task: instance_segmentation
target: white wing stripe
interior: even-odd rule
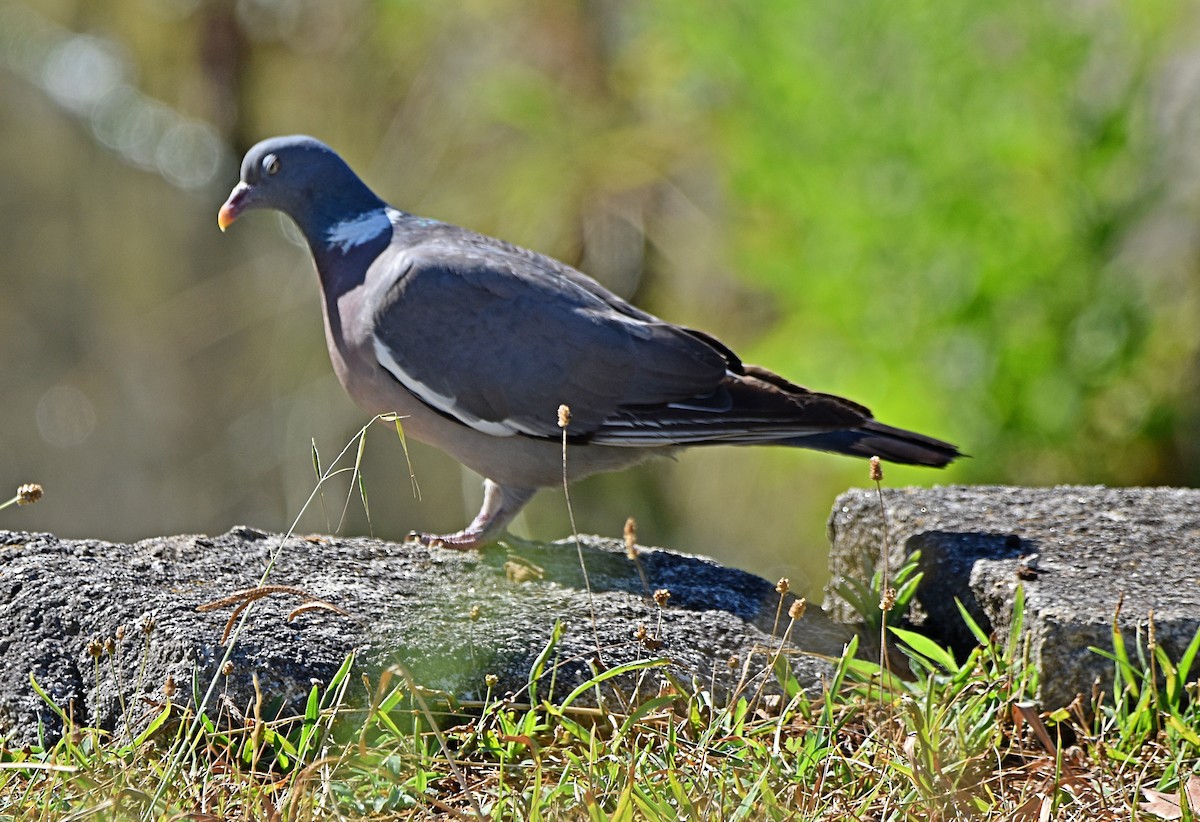
[[[482,420],[457,405],[455,397],[441,394],[404,371],[393,357],[386,343],[376,335],[373,342],[377,361],[408,390],[426,404],[454,418],[473,429],[492,436],[505,437],[513,436],[521,432],[519,427],[509,422],[497,422]]]

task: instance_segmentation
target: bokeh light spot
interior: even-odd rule
[[[47,390],[36,405],[35,416],[38,431],[45,442],[56,447],[67,448],[80,445],[88,439],[95,429],[96,415],[92,401],[80,390],[70,385],[58,385]]]

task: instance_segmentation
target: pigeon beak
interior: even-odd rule
[[[240,215],[246,209],[252,188],[246,182],[240,182],[232,191],[228,198],[218,212],[218,226],[223,233]]]

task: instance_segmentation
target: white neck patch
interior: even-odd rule
[[[329,247],[345,253],[354,248],[375,239],[391,226],[394,210],[390,208],[380,208],[365,212],[335,224],[326,231],[325,240]]]

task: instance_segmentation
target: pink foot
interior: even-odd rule
[[[428,547],[437,546],[461,550],[475,549],[494,541],[514,517],[533,495],[536,489],[516,488],[502,486],[490,479],[485,479],[483,505],[478,515],[464,530],[452,534],[442,535],[412,532],[408,536],[408,540],[417,542]]]
[[[481,547],[489,542],[483,533],[474,533],[467,531],[462,531],[451,534],[441,535],[412,531],[407,536],[406,541],[416,542],[428,547],[443,547],[458,550],[468,550]]]

